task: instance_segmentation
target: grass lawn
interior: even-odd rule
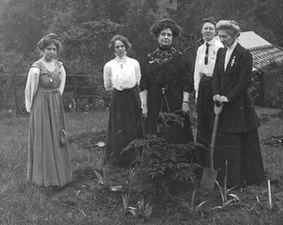
[[[283,120],[278,117],[278,110],[272,109],[256,108],[261,120],[261,126],[259,130],[263,156],[267,177],[271,182],[273,207],[270,211],[268,204],[267,182],[259,186],[250,186],[245,189],[230,191],[239,197],[240,201],[236,204],[220,208],[222,201],[218,189],[207,192],[196,189],[194,201],[194,207],[203,201],[207,201],[201,209],[201,213],[195,213],[195,207],[191,208],[193,188],[188,186],[187,191],[180,196],[186,204],[181,205],[167,198],[152,197],[153,211],[148,220],[124,214],[123,210],[122,191],[112,191],[103,187],[93,170],[100,170],[105,147],[99,147],[98,142],[105,141],[108,116],[108,112],[104,111],[92,113],[67,113],[68,129],[70,136],[70,146],[71,160],[74,177],[74,182],[59,190],[48,190],[44,188],[35,186],[26,182],[27,143],[28,121],[28,116],[17,117],[8,113],[0,113],[0,225],[68,225],[75,224],[84,225],[88,224],[95,225],[137,225],[141,224],[156,225],[196,225],[200,224],[231,225],[235,224],[278,225],[283,224]],[[110,176],[113,185],[122,185],[128,175],[115,170]],[[137,196],[130,200],[130,206],[136,206]]]

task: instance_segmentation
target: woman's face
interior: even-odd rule
[[[207,42],[208,42],[213,39],[216,34],[215,25],[209,22],[207,22],[203,24],[201,32],[203,36],[204,41]]]
[[[126,55],[126,48],[125,44],[121,41],[120,40],[116,40],[115,43],[114,47],[115,51],[115,53],[118,57],[122,57]]]
[[[43,56],[46,61],[51,61],[56,57],[57,53],[57,46],[56,48],[55,44],[51,44],[49,45],[45,48],[43,52]]]
[[[234,43],[236,39],[237,38],[233,36],[228,33],[227,30],[220,30],[218,31],[218,35],[219,37],[221,42],[222,42],[225,47],[229,47],[234,44]]]
[[[165,28],[167,29],[162,30],[159,35],[158,38],[158,42],[161,47],[170,47],[172,43],[173,39],[173,37],[172,30],[169,28]]]

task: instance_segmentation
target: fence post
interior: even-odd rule
[[[17,75],[13,74],[13,83],[14,95],[15,107],[16,115],[18,116],[20,113],[19,106],[18,106],[17,91],[17,81],[16,76]]]
[[[75,111],[76,113],[78,110],[78,83],[77,76],[75,76],[74,79],[75,79],[74,84],[74,96],[76,104]]]
[[[95,94],[95,83],[94,74],[91,75],[92,82],[91,85],[92,83],[91,88],[92,102],[92,111],[95,111],[96,105],[95,96],[94,92]]]

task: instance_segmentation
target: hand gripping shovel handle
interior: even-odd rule
[[[215,118],[214,123],[212,136],[210,148],[210,169],[214,170],[214,162],[213,158],[215,143],[216,139],[217,127],[218,129],[219,116],[221,113],[223,109],[223,104],[221,104],[218,102],[217,101],[214,105],[214,110]]]

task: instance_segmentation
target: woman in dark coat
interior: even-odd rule
[[[184,127],[176,127],[167,134],[168,141],[176,143],[183,143],[192,142],[193,138],[189,114],[189,93],[193,92],[193,80],[189,70],[189,66],[184,60],[182,53],[176,50],[172,45],[173,39],[179,36],[181,32],[181,28],[177,25],[175,21],[169,19],[165,19],[156,22],[151,28],[151,32],[158,39],[158,48],[149,54],[144,65],[141,80],[141,95],[143,116],[146,117],[145,128],[146,133],[156,134],[158,130],[159,112],[168,112],[172,113],[179,111],[184,120]]]
[[[224,161],[228,161],[227,174],[227,181],[228,186],[241,186],[244,184],[260,184],[264,179],[264,171],[259,140],[257,128],[259,127],[259,122],[255,111],[252,105],[248,91],[251,81],[252,67],[253,63],[251,54],[248,50],[244,48],[238,43],[237,39],[240,34],[240,29],[238,25],[235,21],[227,21],[223,20],[218,22],[216,27],[221,41],[225,47],[218,51],[212,84],[213,100],[224,104],[223,110],[220,116],[218,130],[216,139],[214,159],[216,169],[218,169],[218,175],[217,179],[222,185],[224,179],[226,166]]]
[[[110,165],[128,166],[134,158],[134,153],[130,151],[124,152],[121,151],[134,139],[142,137],[141,112],[141,104],[138,90],[138,86],[140,82],[141,75],[139,62],[136,60],[127,56],[127,51],[130,51],[131,45],[127,38],[121,35],[116,35],[110,40],[109,48],[114,52],[116,57],[105,64],[103,71],[104,84],[106,91],[110,91],[112,93],[110,105],[110,111],[108,129],[108,136],[106,148],[106,155],[105,162],[112,164]]]

